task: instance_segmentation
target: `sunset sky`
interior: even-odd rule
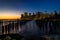
[[[0,12],[0,19],[20,19],[21,15],[20,16],[19,12],[13,11],[2,11],[4,12]]]
[[[45,12],[43,11],[53,12],[55,10],[60,11],[60,0],[0,0],[0,18],[10,18],[10,17],[13,18],[11,15],[19,17],[19,15],[25,12],[32,12],[30,13],[40,11]],[[8,17],[6,16],[10,16]],[[8,13],[8,11],[9,11],[9,12]],[[4,12],[6,13],[3,13]],[[8,14],[9,15],[7,15],[7,14]],[[15,18],[15,17],[14,16],[14,18]]]

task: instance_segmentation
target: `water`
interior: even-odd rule
[[[39,35],[44,34],[48,34],[52,32],[54,32],[56,34],[60,34],[60,30],[59,32],[60,28],[60,22],[52,22],[54,21],[43,22],[43,26],[41,27],[40,25],[38,28],[38,26],[35,21],[36,20],[31,20],[33,21],[29,21],[23,25],[23,23],[20,27],[21,30],[19,32],[18,27],[18,25],[15,27],[16,29],[16,33],[24,34],[24,35],[28,33],[29,35],[32,34],[30,35],[35,34],[39,34],[37,35],[41,34]],[[6,25],[8,25],[8,22],[4,21],[6,22],[3,22],[3,26]],[[12,31],[13,33],[13,28],[12,30],[10,26],[10,31],[11,29],[10,33]],[[0,28],[1,29],[0,32],[2,30],[1,25]],[[15,24],[11,24],[13,25]],[[14,27],[15,26],[13,26],[13,27]],[[17,27],[18,28],[16,28],[16,27]],[[40,27],[42,28],[39,28]]]
[[[38,27],[38,23],[37,25],[35,20],[31,20],[33,21],[29,21],[24,24],[20,25],[21,26],[16,25],[17,24],[19,24],[14,22],[13,23],[12,26],[7,26],[10,27],[10,32],[13,32],[14,34],[14,26],[13,25],[15,25],[15,26],[16,30],[16,34],[17,33],[25,37],[30,37],[31,35],[38,36],[38,37],[43,36],[43,38],[46,38],[46,40],[51,40],[52,39],[56,40],[60,40],[60,22],[54,22],[52,21],[44,22],[41,24],[43,25]],[[4,25],[8,25],[7,21],[6,23],[5,21],[3,24],[4,27]],[[19,32],[19,26],[20,28],[21,30]],[[0,32],[2,29],[3,28],[0,28]],[[11,28],[13,27],[13,29]],[[0,27],[1,27],[1,26],[0,25]],[[1,32],[1,34],[2,34],[2,33]],[[53,33],[53,34],[52,35],[52,33]],[[58,37],[58,35],[59,35],[59,36]]]

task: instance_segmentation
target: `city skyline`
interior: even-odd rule
[[[39,11],[41,11],[41,12],[46,12],[46,11],[49,12],[49,15],[51,12],[54,12],[54,10],[57,10],[59,12],[60,11],[60,5],[59,4],[60,4],[60,0],[0,0],[0,20],[2,18],[2,19],[5,18],[6,19],[7,16],[7,19],[9,18],[10,19],[10,16],[11,18],[15,18],[16,17],[16,18],[20,18],[20,15],[23,14],[24,12],[27,12],[32,14],[34,11],[35,13]],[[12,16],[11,16],[12,15]],[[13,17],[14,16],[14,17]]]

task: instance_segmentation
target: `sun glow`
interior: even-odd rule
[[[4,16],[2,15],[1,14],[0,19],[20,19],[20,16],[18,15],[12,15],[14,16],[10,15],[5,16],[7,15]]]
[[[15,12],[9,11],[11,12],[7,11],[9,12],[4,11],[6,12],[0,12],[0,19],[20,19],[21,16],[19,15],[20,13],[19,12]]]

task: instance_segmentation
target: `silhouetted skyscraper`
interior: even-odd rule
[[[29,16],[31,16],[31,13],[29,13]]]
[[[21,14],[21,18],[25,17],[23,16],[25,15]]]
[[[27,17],[28,15],[28,13],[26,11],[24,14],[24,17]]]

